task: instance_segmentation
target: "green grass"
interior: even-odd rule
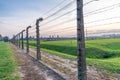
[[[0,80],[20,80],[20,78],[19,78],[16,70],[16,66],[17,66],[14,59],[14,55],[11,49],[10,48],[9,44],[8,43],[0,42]]]
[[[120,39],[118,38],[114,39],[105,39],[91,40],[87,40],[86,43],[86,51],[87,63],[88,65],[92,65],[98,68],[106,70],[110,72],[115,72],[120,73]],[[77,52],[77,44],[76,40],[65,40],[61,41],[49,41],[41,42],[41,48],[42,50],[50,53],[56,55],[66,58],[73,60],[77,59],[76,58]],[[31,41],[30,44],[31,46],[35,46],[35,42],[33,41]]]
[[[88,64],[91,65],[91,64],[100,69],[110,71],[108,72],[116,73],[120,74],[120,60],[119,62],[120,58],[116,58],[104,59],[93,59],[87,58]]]

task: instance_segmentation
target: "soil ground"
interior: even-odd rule
[[[15,58],[18,65],[18,70],[20,74],[21,79],[24,80],[64,80],[64,78],[63,78],[59,75],[54,72],[44,65],[37,60],[26,54],[22,51],[15,47],[16,46],[11,45],[11,48],[14,50],[15,54]]]

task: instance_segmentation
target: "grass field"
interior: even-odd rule
[[[10,48],[11,47],[7,44],[9,43],[0,42],[0,80],[20,80],[16,71],[16,64],[14,60],[14,55]]]
[[[110,72],[120,73],[120,39],[101,39],[97,40],[90,40],[86,41],[86,51],[87,63],[88,65],[92,65],[98,68],[109,71]],[[41,48],[42,50],[50,53],[55,55],[59,55],[59,56],[73,60],[77,59],[76,58],[77,52],[77,48],[76,44],[77,44],[76,40],[64,40],[62,41],[49,41],[41,42],[41,46],[43,48]],[[35,42],[33,41],[31,42],[30,43],[31,46],[35,46]]]

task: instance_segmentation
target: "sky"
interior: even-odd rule
[[[62,1],[64,0],[0,0],[0,34],[4,35],[2,36],[7,36],[11,37],[15,34],[16,34],[24,29],[28,26],[30,25],[34,25],[37,18],[38,19],[40,17],[45,17],[50,14],[56,11],[54,10],[50,13],[46,14],[46,12],[50,10],[50,9],[54,7]],[[115,8],[104,12],[102,12],[98,14],[89,14],[88,16],[84,17],[84,22],[86,23],[98,20],[114,17],[120,17],[120,0],[97,0],[99,1],[94,1],[84,6],[84,14],[88,13],[95,10],[108,6],[115,4],[119,4],[113,7]],[[97,22],[88,24],[85,24],[85,29],[92,30],[92,31],[101,30],[116,29],[120,29],[120,25],[119,23],[110,25],[96,26],[99,25],[108,23],[119,22],[120,22],[120,18],[115,18],[115,19],[104,21]],[[76,16],[76,14],[75,12],[71,14],[69,14],[65,17],[62,18],[62,20],[57,20],[54,22],[47,25],[46,24],[46,28],[48,25],[54,25],[55,23],[59,23],[61,21],[65,20],[70,19]],[[61,14],[70,10],[76,8],[76,5],[72,5],[68,10],[65,10],[61,13],[53,17],[55,17],[61,15]],[[60,8],[71,1],[73,0],[66,0],[66,2],[61,6],[57,8],[56,9],[56,10]],[[66,25],[65,25],[62,27],[69,26],[73,25],[72,26],[76,25],[75,23],[71,23]],[[84,0],[84,4],[90,1],[92,0]],[[61,26],[54,28],[57,30]],[[43,33],[43,34],[47,32],[48,31],[44,32]],[[73,33],[71,32],[70,32],[71,34]],[[65,34],[64,32],[63,34]],[[43,23],[44,25],[44,22]],[[66,33],[67,35],[67,32]]]

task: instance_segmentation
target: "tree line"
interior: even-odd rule
[[[2,36],[0,33],[0,41],[8,42],[9,41],[9,37],[7,36]]]

